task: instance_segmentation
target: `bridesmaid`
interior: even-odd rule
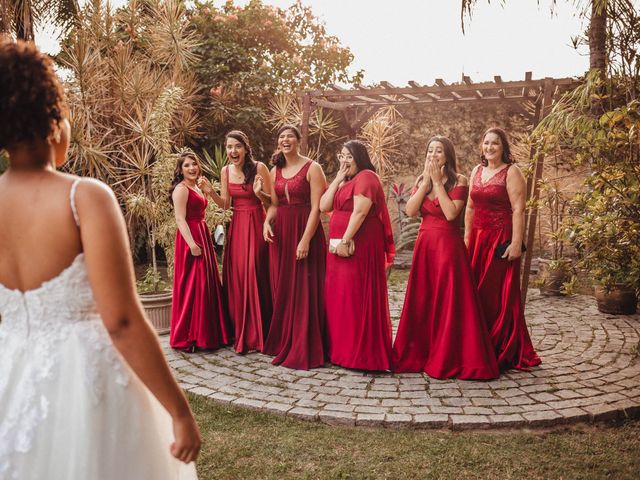
[[[333,211],[329,225],[329,234],[332,252],[327,255],[327,272],[325,280],[325,298],[327,313],[327,334],[328,356],[331,362],[344,367],[365,370],[391,370],[391,356],[392,330],[389,311],[385,267],[391,265],[395,251],[390,220],[382,185],[363,142],[352,140],[345,143],[338,158],[340,162],[339,173],[321,198],[320,205],[322,212]]]
[[[223,289],[230,319],[235,329],[234,349],[239,353],[251,351],[262,351],[271,316],[271,295],[269,287],[268,258],[268,249],[262,237],[262,229],[265,218],[264,204],[270,205],[271,180],[267,167],[262,163],[255,160],[247,135],[241,131],[235,130],[226,134],[225,141],[226,152],[231,164],[221,170],[221,195],[218,195],[206,179],[201,177],[199,184],[204,192],[220,207],[225,208],[233,207],[233,215],[228,229],[223,261]]]
[[[323,335],[325,318],[323,297],[326,251],[324,233],[319,221],[319,201],[326,188],[325,176],[320,165],[306,157],[301,156],[298,151],[301,134],[295,126],[285,125],[278,132],[278,151],[273,155],[271,175],[274,189],[263,230],[264,238],[270,245],[270,274],[273,304],[272,322],[263,352],[275,356],[273,363],[296,369],[309,369],[324,365]]]
[[[460,217],[468,192],[467,179],[457,173],[456,157],[453,143],[444,136],[434,136],[428,143],[424,172],[417,180],[413,194],[406,206],[407,216],[423,216],[416,242],[406,295],[393,350],[395,372],[422,372],[439,379],[452,378],[475,380],[498,378],[499,373],[490,338],[481,313],[478,296],[472,278],[471,270],[460,230]]]
[[[465,216],[465,242],[470,253],[473,272],[480,294],[481,304],[501,370],[513,368],[523,369],[542,363],[533,348],[525,320],[520,290],[520,261],[524,231],[524,213],[526,197],[526,186],[524,177],[512,158],[506,133],[501,128],[491,128],[484,133],[481,151],[481,165],[476,166],[472,172],[472,184]],[[501,244],[507,248],[502,255],[496,255],[496,248]]]
[[[170,190],[170,199],[174,207],[177,226],[175,249],[173,297],[170,331],[170,344],[172,348],[193,352],[196,348],[212,349],[229,344],[232,338],[232,332],[227,320],[223,305],[222,291],[214,249],[209,230],[204,218],[207,201],[196,184],[202,172],[199,160],[193,152],[187,151],[179,155],[174,173],[174,177]]]

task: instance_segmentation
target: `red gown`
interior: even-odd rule
[[[305,176],[312,162],[310,160],[297,174],[288,179],[282,176],[281,169],[277,166],[274,189],[278,199],[278,204],[274,230],[274,242],[270,248],[270,280],[273,302],[273,312],[271,324],[265,345],[264,353],[275,356],[272,363],[291,368],[304,370],[324,365],[323,335],[325,320],[325,311],[323,297],[326,251],[324,232],[320,222],[310,243],[308,257],[302,260],[296,260],[296,249],[305,229],[310,212],[310,185]]]
[[[222,291],[214,249],[209,230],[204,218],[207,201],[204,197],[189,188],[186,212],[186,221],[194,240],[201,247],[202,255],[195,258],[191,253],[190,249],[179,230],[176,232],[172,312],[170,330],[170,344],[173,349],[190,350],[194,348],[212,349],[229,344],[232,338],[232,331],[228,323],[223,303]]]
[[[227,182],[228,191],[233,203],[233,215],[228,230],[223,262],[223,289],[227,303],[229,317],[235,329],[235,350],[240,353],[254,350],[262,352],[271,316],[271,295],[269,285],[269,254],[267,245],[263,239],[262,230],[265,214],[261,201],[255,196],[251,185]]]
[[[433,201],[426,196],[420,210],[422,219],[415,247],[405,300],[393,349],[394,372],[424,372],[435,379],[454,378],[476,380],[498,378],[499,372],[489,334],[481,312],[477,292],[473,281],[469,260],[460,232],[460,216],[451,222],[447,220],[436,197]],[[466,200],[469,189],[465,186],[457,186],[447,193],[452,200]]]
[[[385,268],[386,252],[392,257],[394,251],[389,216],[380,179],[374,171],[362,170],[352,179],[343,184],[335,194],[329,229],[329,237],[340,239],[346,230],[354,207],[354,195],[363,195],[374,202],[367,216],[354,237],[355,253],[346,259],[331,253],[327,254],[327,271],[325,281],[325,299],[327,314],[327,336],[328,358],[332,363],[349,368],[365,370],[391,370],[391,358],[392,330],[389,311]]]
[[[506,187],[506,180],[509,167],[503,168],[484,184],[481,179],[483,168],[482,164],[477,170],[472,182],[471,197],[474,203],[474,217],[469,239],[469,249],[474,277],[478,287],[481,304],[501,370],[506,370],[511,368],[524,369],[542,363],[532,345],[525,320],[520,287],[520,262],[494,258],[494,251],[497,245],[510,240],[512,236],[512,210]]]

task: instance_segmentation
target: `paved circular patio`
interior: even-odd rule
[[[171,350],[166,336],[161,339],[169,361],[184,389],[217,401],[330,424],[426,428],[453,428],[539,427],[567,423],[609,420],[640,416],[640,315],[616,316],[598,313],[593,298],[582,296],[563,298],[542,297],[534,289],[529,296],[526,313],[534,344],[543,361],[542,365],[529,372],[511,371],[490,382],[433,379],[421,374],[364,373],[330,365],[308,371],[298,371],[271,365],[271,357],[255,353],[239,356],[230,347],[213,352],[189,354]],[[395,329],[402,306],[405,285],[390,290],[391,313]]]

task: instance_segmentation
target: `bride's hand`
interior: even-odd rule
[[[197,459],[201,447],[202,441],[198,427],[192,415],[188,416],[173,418],[173,430],[175,441],[171,444],[170,451],[173,456],[184,463],[189,463]]]

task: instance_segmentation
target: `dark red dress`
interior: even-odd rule
[[[235,338],[234,347],[237,352],[262,351],[271,316],[271,296],[269,284],[269,254],[267,245],[263,238],[262,231],[265,215],[261,201],[255,196],[251,185],[227,182],[228,192],[232,199],[233,215],[228,229],[223,262],[223,288],[227,302],[229,317],[235,329]]]
[[[472,182],[471,195],[474,205],[474,217],[469,239],[469,249],[473,273],[478,289],[482,308],[501,371],[512,368],[525,369],[542,363],[532,345],[525,320],[520,287],[520,260],[512,261],[494,258],[494,251],[497,245],[510,240],[512,236],[512,210],[506,187],[506,180],[509,167],[503,168],[484,184],[481,179],[483,168],[482,164],[477,170]]]
[[[405,300],[393,349],[394,372],[423,372],[438,379],[453,378],[480,380],[498,378],[499,372],[488,331],[481,313],[478,296],[473,282],[469,260],[461,235],[459,217],[452,221],[447,220],[436,197],[433,201],[426,196],[420,210],[422,219],[415,247]],[[466,200],[468,192],[467,186],[457,186],[447,193],[452,200]]]
[[[354,206],[354,195],[362,195],[374,202],[367,216],[354,237],[355,255],[345,258],[331,253],[327,254],[327,271],[325,281],[325,300],[327,312],[327,335],[328,357],[331,362],[344,367],[365,370],[391,370],[391,358],[392,330],[389,311],[385,266],[387,253],[390,261],[395,252],[388,213],[382,185],[377,174],[369,170],[362,170],[352,179],[343,184],[335,194],[329,229],[329,238],[341,239],[347,228]]]
[[[310,160],[297,174],[288,179],[282,176],[281,169],[277,166],[274,189],[278,199],[278,204],[274,230],[274,242],[270,248],[270,275],[273,303],[273,314],[268,336],[265,344],[264,353],[275,356],[272,363],[303,370],[324,365],[323,333],[325,321],[325,311],[323,297],[326,252],[324,233],[320,222],[310,243],[308,257],[302,260],[296,260],[296,252],[298,244],[304,232],[310,212],[310,184],[305,178],[312,162]]]
[[[179,230],[176,232],[172,312],[170,330],[170,344],[172,348],[187,350],[194,348],[213,349],[230,343],[232,339],[232,332],[227,320],[223,302],[222,291],[214,249],[209,230],[204,218],[207,201],[204,197],[189,188],[186,212],[186,221],[195,242],[202,249],[202,255],[194,257]]]

